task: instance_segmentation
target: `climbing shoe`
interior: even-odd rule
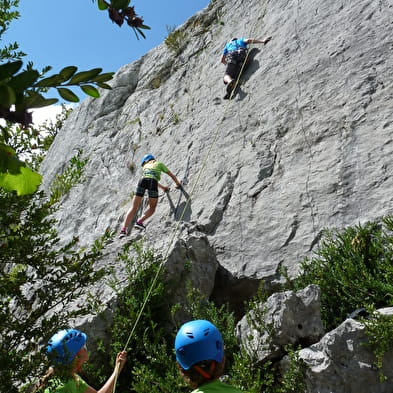
[[[231,95],[230,94],[233,90],[235,86],[236,81],[234,80],[232,80],[232,81],[228,83],[226,88],[227,94]]]
[[[142,230],[147,228],[146,227],[140,220],[139,220],[135,223],[134,227]]]
[[[121,229],[121,230],[118,237],[121,238],[125,237],[126,235],[127,237],[127,230],[125,228]]]
[[[232,81],[228,83],[226,89],[226,93],[224,97],[222,98],[226,99],[229,99],[231,95],[231,94],[234,89],[236,82],[237,81],[233,80]]]

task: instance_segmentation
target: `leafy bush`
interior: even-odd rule
[[[100,340],[96,359],[91,356],[91,362],[86,371],[86,379],[93,386],[100,386],[112,371],[114,355],[127,345],[128,359],[126,365],[118,379],[116,391],[146,393],[160,393],[165,392],[178,393],[189,392],[189,388],[181,377],[177,367],[173,348],[176,332],[184,321],[184,315],[188,315],[187,319],[206,319],[212,321],[221,331],[225,344],[226,361],[224,381],[251,393],[282,393],[286,392],[299,393],[303,391],[304,367],[297,357],[296,352],[291,348],[287,348],[289,363],[286,372],[279,372],[276,366],[270,362],[261,365],[257,363],[253,357],[240,348],[235,335],[236,320],[226,305],[218,307],[188,283],[184,303],[171,305],[169,300],[172,296],[175,283],[168,281],[160,259],[155,256],[153,251],[144,249],[141,242],[125,246],[119,256],[119,261],[124,263],[129,285],[118,293],[118,300],[114,315],[113,326],[109,335],[111,344],[104,345]],[[146,299],[147,294],[153,282],[158,278],[139,321],[137,316]],[[111,284],[114,289],[119,288],[118,281],[115,277]],[[130,258],[130,251],[136,252],[136,257]],[[252,301],[250,305],[256,305],[258,301]]]
[[[369,313],[373,316],[362,320],[365,326],[365,333],[369,340],[364,344],[371,347],[376,357],[375,365],[379,371],[380,383],[387,379],[386,378],[383,373],[382,369],[384,356],[387,351],[393,350],[393,344],[392,340],[393,332],[393,316],[380,314],[373,309]]]
[[[174,361],[172,346],[174,337],[170,314],[169,294],[172,283],[164,279],[164,270],[161,266],[161,260],[154,256],[153,250],[144,250],[142,243],[135,243],[124,247],[118,258],[124,264],[129,284],[119,292],[118,279],[114,276],[110,284],[118,293],[117,305],[114,315],[113,325],[110,334],[112,343],[100,347],[98,365],[103,365],[103,359],[107,359],[105,367],[98,370],[93,359],[87,370],[87,380],[94,386],[99,386],[112,371],[115,354],[126,346],[128,353],[128,360],[118,380],[118,390],[122,392],[131,392],[136,391],[140,393],[171,391],[178,387],[186,387],[179,374]],[[136,253],[136,257],[130,258],[130,251]],[[141,315],[140,310],[144,305],[146,299],[146,304]],[[152,286],[152,290],[148,298],[147,295]],[[155,281],[155,285],[151,285]]]
[[[57,174],[51,186],[51,192],[50,203],[52,204],[58,202],[62,196],[68,193],[73,186],[79,182],[82,176],[84,166],[87,164],[88,160],[87,158],[82,160],[81,157],[83,152],[82,149],[79,149],[77,154],[70,159],[69,165],[62,174]]]
[[[92,297],[89,293],[89,287],[108,273],[107,268],[97,268],[95,262],[101,257],[104,244],[111,235],[105,234],[89,247],[79,249],[77,238],[61,247],[55,226],[56,222],[53,216],[56,208],[41,191],[32,196],[18,196],[13,192],[0,191],[0,327],[1,331],[0,340],[0,384],[4,392],[15,393],[25,383],[27,384],[42,374],[46,357],[40,349],[57,329],[67,327],[72,318],[96,311],[95,303],[89,301]],[[39,130],[32,128],[25,134],[16,128],[4,128],[4,133],[0,135],[7,138],[6,142],[20,154],[24,155],[31,166],[37,168],[68,112],[64,110],[55,123],[43,125]],[[72,309],[67,307],[81,297],[87,300]]]
[[[62,111],[56,116],[56,121],[48,120],[38,126],[31,126],[27,128],[22,128],[16,125],[3,129],[3,134],[0,134],[0,140],[12,147],[16,153],[22,155],[27,165],[34,170],[38,170],[40,165],[44,158],[49,148],[64,122],[72,111],[72,109],[66,107],[66,105],[62,104]]]
[[[306,367],[303,361],[299,358],[297,353],[291,345],[287,345],[285,349],[287,354],[286,358],[286,368],[280,367],[271,361],[258,362],[257,353],[269,346],[269,342],[265,342],[262,338],[267,336],[269,341],[273,333],[273,327],[265,322],[266,308],[261,306],[267,299],[267,294],[262,290],[263,282],[255,297],[250,300],[246,306],[247,316],[247,322],[253,331],[256,331],[261,340],[255,342],[254,337],[250,336],[246,338],[256,344],[256,347],[246,349],[246,345],[241,345],[240,350],[234,352],[234,357],[229,379],[232,384],[249,393],[303,393],[305,390],[305,371]]]
[[[321,313],[325,327],[329,330],[334,328],[344,320],[350,312],[358,308],[370,306],[377,308],[393,305],[393,218],[389,216],[384,218],[379,222],[367,222],[366,224],[348,228],[343,231],[327,231],[315,257],[305,259],[302,264],[302,274],[288,285],[294,289],[300,289],[312,283],[319,285],[321,289]]]
[[[166,45],[175,55],[179,55],[182,51],[185,45],[185,41],[186,35],[183,31],[176,29],[176,26],[166,26],[166,27],[168,34],[164,41]]]
[[[46,361],[44,354],[40,350],[43,338],[46,342],[57,329],[66,327],[73,317],[91,312],[91,305],[86,302],[79,304],[77,308],[66,308],[77,299],[86,295],[90,286],[108,273],[105,268],[97,269],[95,263],[101,255],[106,237],[96,241],[90,248],[78,249],[76,239],[63,246],[59,245],[54,219],[50,218],[53,208],[41,192],[33,197],[19,197],[12,193],[0,192],[0,203],[2,207],[0,215],[0,322],[1,338],[0,363],[1,367],[0,380],[2,391],[10,393],[18,392],[17,386],[21,383],[27,382],[43,373],[42,366]]]
[[[301,360],[296,351],[289,344],[286,348],[287,353],[286,360],[287,364],[285,369],[281,369],[277,365],[270,361],[260,364],[256,363],[254,359],[243,349],[236,353],[233,366],[231,370],[232,377],[228,381],[246,393],[302,393],[306,392],[305,379],[306,364]]]

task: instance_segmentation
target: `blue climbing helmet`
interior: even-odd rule
[[[154,156],[150,154],[145,155],[142,159],[141,164],[142,167],[146,162],[147,162],[151,160],[155,160]]]
[[[206,320],[196,320],[185,323],[180,328],[176,336],[175,345],[176,358],[181,367],[187,371],[190,367],[199,362],[209,360],[214,360],[218,362],[222,361],[224,356],[223,341],[221,334],[215,325]]]
[[[49,341],[47,347],[47,353],[49,358],[53,361],[55,365],[61,364],[66,365],[72,363],[77,353],[84,345],[87,339],[86,334],[79,331],[75,329],[65,329],[67,330],[62,330],[53,335]]]

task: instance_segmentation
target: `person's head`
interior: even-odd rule
[[[49,358],[54,366],[65,366],[74,364],[78,370],[82,364],[88,360],[88,355],[86,345],[87,338],[86,334],[75,329],[64,329],[53,335],[49,341],[46,350]]]
[[[154,156],[150,154],[147,154],[142,158],[141,163],[142,168],[146,163],[150,161],[155,160]]]
[[[193,388],[195,388],[207,382],[218,378],[222,374],[224,365],[224,343],[220,332],[215,325],[206,320],[195,320],[186,323],[180,328],[176,336],[175,345],[176,358],[182,374],[188,381]]]

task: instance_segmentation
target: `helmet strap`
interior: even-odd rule
[[[200,375],[209,380],[212,379],[212,375],[214,371],[216,366],[216,362],[214,361],[212,361],[212,362],[209,369],[210,374],[199,366],[198,365],[194,365],[193,367]]]

